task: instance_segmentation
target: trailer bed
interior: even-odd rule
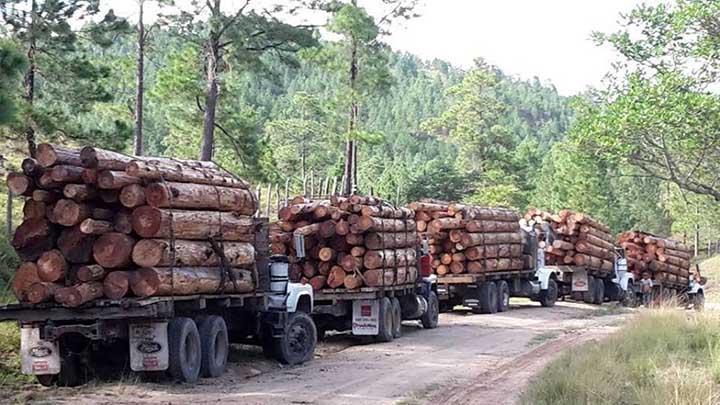
[[[374,299],[387,292],[391,295],[400,295],[408,293],[410,291],[414,291],[420,287],[420,283],[411,283],[407,284],[379,287],[362,287],[358,289],[351,290],[347,289],[324,289],[315,291],[314,296],[315,302],[330,301],[357,300]]]
[[[480,273],[447,274],[447,275],[439,276],[437,280],[438,284],[475,284],[482,281],[512,278],[530,278],[534,276],[536,270],[530,269],[525,270],[516,270]]]
[[[39,304],[19,303],[0,306],[0,321],[17,320],[23,322],[62,321],[105,320],[141,318],[151,319],[162,318],[172,318],[176,310],[188,310],[192,309],[201,310],[209,307],[224,308],[251,306],[263,308],[267,307],[267,293],[254,292],[242,294],[173,296],[150,297],[141,299],[135,298],[125,298],[117,300],[103,299],[95,300],[76,308],[68,308],[55,303],[45,303]]]

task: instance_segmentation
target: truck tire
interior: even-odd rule
[[[172,320],[168,326],[169,364],[168,370],[173,379],[179,382],[186,383],[194,383],[198,381],[200,375],[201,361],[202,356],[201,351],[201,345],[199,333],[196,324],[191,318],[179,317]]]
[[[579,291],[572,291],[571,294],[571,298],[576,301],[581,302],[582,302],[584,297],[584,293]]]
[[[391,342],[393,339],[393,329],[394,323],[393,308],[390,299],[386,297],[380,299],[379,306],[379,317],[378,334],[376,338],[377,342]]]
[[[626,307],[633,308],[637,307],[639,302],[633,283],[629,282],[627,286],[627,289],[624,293],[621,302],[622,305]]]
[[[615,302],[620,301],[622,295],[622,291],[619,285],[609,280],[605,284],[605,295],[610,302]]]
[[[604,303],[605,291],[604,284],[604,280],[596,277],[595,282],[595,295],[594,304],[601,305]]]
[[[493,282],[483,282],[480,287],[480,300],[479,298],[480,304],[481,313],[486,314],[492,314],[497,312],[498,306],[498,294],[497,285]]]
[[[697,311],[702,311],[704,308],[705,303],[705,299],[703,291],[698,291],[695,295],[694,293],[693,302],[693,309]]]
[[[540,302],[542,307],[553,307],[557,301],[558,295],[558,289],[557,282],[551,278],[548,283],[548,288],[545,290],[541,290],[539,302]]]
[[[430,292],[428,297],[427,310],[420,318],[423,328],[428,329],[432,329],[437,328],[439,320],[439,301],[435,292],[431,291]]]
[[[586,303],[590,304],[594,303],[595,299],[595,278],[591,276],[588,275],[587,278],[588,285],[587,286],[588,290],[584,292],[583,293],[583,301]]]
[[[393,326],[392,330],[393,338],[400,338],[402,335],[402,311],[399,299],[395,297],[390,298],[393,317]]]
[[[229,346],[227,326],[225,321],[222,317],[213,315],[202,319],[198,324],[198,328],[201,345],[201,366],[200,373],[202,377],[216,378],[225,373],[229,352]]]
[[[51,387],[56,385],[57,384],[58,376],[55,374],[49,374],[45,375],[35,375],[36,379],[39,384],[45,387]]]
[[[508,284],[505,280],[500,280],[495,283],[497,284],[498,298],[497,312],[506,312],[509,308],[510,292]]]
[[[56,386],[61,387],[76,387],[82,385],[85,381],[85,376],[80,363],[80,359],[78,355],[69,353],[65,350],[61,349],[60,368],[60,373],[52,375],[36,375],[37,382],[46,387]]]
[[[293,365],[304,363],[312,359],[317,341],[317,333],[315,325],[311,317],[303,312],[300,311],[290,314],[282,337],[277,339],[275,351],[278,360],[284,364]]]

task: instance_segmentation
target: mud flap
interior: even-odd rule
[[[589,288],[588,283],[588,275],[586,270],[575,270],[572,274],[572,292],[587,292]]]
[[[40,328],[24,327],[21,330],[21,370],[23,374],[34,375],[50,375],[59,374],[61,369],[59,346],[58,341],[45,341],[40,338]]]
[[[353,302],[352,334],[361,336],[364,335],[377,335],[379,332],[379,300],[358,300]]]
[[[137,323],[129,325],[129,330],[130,334],[129,339],[130,364],[132,371],[163,371],[168,369],[169,365],[168,326],[168,322],[149,322],[147,323]]]

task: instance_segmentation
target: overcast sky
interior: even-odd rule
[[[619,13],[629,11],[642,0],[425,0],[419,10],[421,16],[392,29],[392,35],[385,39],[394,49],[411,52],[425,59],[440,58],[463,67],[470,67],[474,58],[480,56],[509,74],[529,79],[535,76],[555,84],[561,94],[572,95],[599,84],[614,58],[613,52],[606,47],[597,47],[590,39],[590,33],[595,30],[610,32],[618,29]],[[123,0],[109,2],[119,15],[134,18],[136,6],[134,1]],[[360,5],[372,9],[372,3],[380,0],[360,0]],[[224,2],[230,7],[239,0]],[[154,13],[151,7],[146,14]]]

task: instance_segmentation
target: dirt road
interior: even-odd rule
[[[391,343],[360,345],[348,336],[332,336],[320,345],[314,362],[301,366],[282,368],[275,363],[263,359],[258,351],[246,348],[234,351],[230,370],[223,378],[204,381],[193,387],[168,384],[156,384],[127,381],[95,385],[73,390],[65,389],[44,390],[36,389],[24,399],[63,399],[67,403],[110,403],[115,404],[146,403],[180,404],[231,403],[258,404],[389,404],[453,403],[457,404],[488,403],[499,404],[515,402],[521,390],[517,382],[525,382],[560,352],[589,340],[600,338],[613,330],[628,317],[613,310],[580,304],[562,303],[551,309],[540,308],[536,303],[514,304],[511,311],[494,315],[478,315],[459,313],[441,315],[440,327],[434,330],[423,330],[409,321],[404,325],[402,338]]]

